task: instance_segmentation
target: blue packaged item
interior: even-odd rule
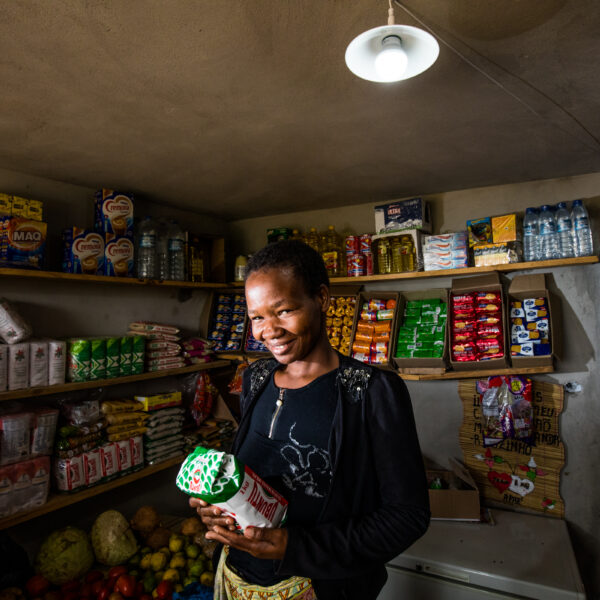
[[[103,189],[97,191],[95,195],[95,230],[105,236],[110,233],[113,236],[123,236],[133,240],[134,232],[134,202],[131,194],[114,191],[114,190]]]
[[[21,217],[7,216],[0,216],[0,265],[21,268],[35,268],[39,269],[44,266],[47,229],[46,223]]]
[[[188,584],[181,592],[176,592],[172,595],[173,600],[213,600],[214,594],[213,588],[205,586],[197,582]]]
[[[105,274],[109,276],[126,277],[133,277],[134,273],[134,247],[132,239],[126,236],[117,236],[107,235],[105,247]]]
[[[105,243],[104,238],[101,234],[88,229],[84,229],[76,227],[72,227],[67,229],[63,230],[62,236],[63,244],[63,253],[62,268],[63,272],[97,275],[105,275]]]
[[[377,234],[403,230],[406,229],[417,229],[427,232],[431,232],[431,216],[429,204],[420,197],[406,200],[395,201],[384,205],[375,206],[375,229]]]

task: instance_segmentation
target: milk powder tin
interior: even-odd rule
[[[104,237],[99,233],[90,230],[74,227],[64,230],[62,235],[63,243],[63,255],[62,268],[63,272],[88,274],[95,275],[103,275],[105,272],[104,266],[105,254],[105,248]]]
[[[114,236],[108,235],[105,247],[105,274],[109,276],[126,277],[132,277],[134,273],[134,246],[131,238],[124,236]]]

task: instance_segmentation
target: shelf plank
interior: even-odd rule
[[[167,287],[201,289],[210,289],[228,287],[227,283],[177,281],[165,280],[143,279],[123,277],[117,277],[94,275],[76,274],[50,271],[9,268],[0,268],[0,276],[7,277],[21,278],[38,280],[43,279],[47,280],[110,284],[119,285],[136,285],[160,287]]]
[[[171,458],[158,464],[145,467],[140,470],[105,483],[96,485],[71,494],[57,494],[51,495],[45,504],[33,510],[15,514],[0,520],[0,530],[6,529],[60,509],[113,489],[123,486],[138,480],[144,478],[182,463],[186,455],[182,454]]]
[[[488,272],[506,272],[535,269],[541,269],[592,264],[598,263],[599,259],[597,255],[577,258],[515,263],[503,265],[497,265],[486,267],[473,267],[454,269],[400,273],[354,277],[334,277],[329,280],[332,285],[343,283],[363,283],[412,279],[451,277],[462,275],[476,275]]]
[[[144,373],[135,375],[106,379],[73,383],[68,383],[51,386],[28,388],[0,393],[0,402],[8,400],[41,396],[87,389],[119,385],[140,381],[149,380],[213,369],[227,366],[231,363],[227,360],[219,360],[211,362],[192,365],[175,369]]]
[[[543,367],[511,368],[488,370],[450,371],[441,374],[429,373],[418,374],[397,372],[398,376],[407,381],[425,381],[448,380],[453,380],[475,378],[483,378],[496,375],[524,375],[550,373],[554,372],[554,366],[547,366]]]

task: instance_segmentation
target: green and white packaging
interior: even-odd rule
[[[103,338],[90,339],[91,347],[90,380],[106,379],[106,340]]]
[[[68,341],[68,380],[72,382],[80,382],[89,381],[91,361],[91,344],[90,340],[82,338],[73,338]]]
[[[189,495],[201,499],[222,509],[226,515],[235,518],[236,528],[240,533],[247,527],[277,527],[284,522],[288,503],[279,493],[267,484],[249,468],[232,455],[219,451],[198,446],[184,461],[177,476],[176,483],[177,487]]]
[[[120,373],[120,347],[121,337],[107,337],[106,340],[106,377],[109,378],[119,377]]]
[[[131,336],[125,336],[120,338],[120,352],[119,375],[124,376],[131,375],[132,361],[133,339]]]
[[[132,342],[132,350],[131,373],[132,375],[144,373],[145,347],[145,337],[138,335],[134,336],[131,336]]]

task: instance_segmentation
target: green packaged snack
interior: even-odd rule
[[[119,365],[119,375],[122,376],[132,375],[132,362],[133,340],[133,336],[125,336],[120,338],[120,344],[119,348],[120,352]]]
[[[176,486],[189,495],[199,498],[224,510],[224,515],[235,518],[237,530],[241,532],[247,527],[276,527],[284,521],[288,502],[275,490],[269,486],[249,468],[232,455],[199,446],[184,460],[176,479]]]
[[[132,342],[131,374],[140,374],[144,372],[145,346],[145,338],[142,336],[137,335],[131,336]]]
[[[88,339],[80,338],[73,338],[68,341],[68,367],[67,372],[69,381],[74,382],[79,382],[88,381],[90,377],[91,355],[91,344]]]
[[[105,339],[106,353],[106,377],[109,378],[119,377],[120,373],[120,337],[109,337]]]
[[[106,340],[102,338],[95,338],[90,340],[91,348],[91,353],[90,374],[89,379],[92,380],[106,379]]]

